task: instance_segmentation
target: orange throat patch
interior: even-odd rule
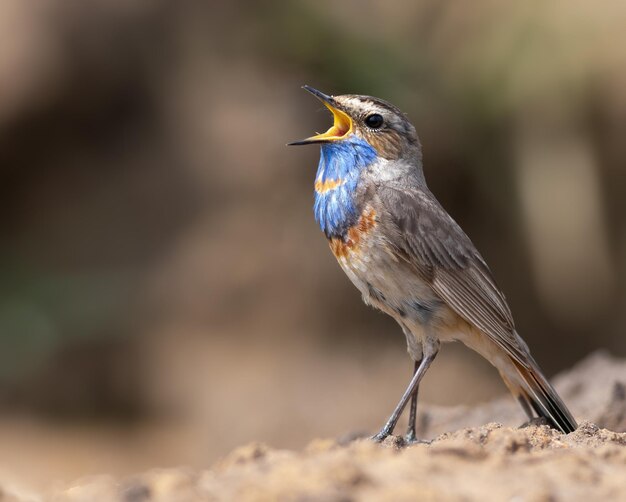
[[[330,248],[337,259],[345,258],[351,253],[358,252],[361,243],[363,239],[376,225],[376,212],[370,208],[366,208],[363,212],[356,225],[351,227],[343,238],[334,237],[329,240]]]
[[[317,180],[314,186],[316,192],[320,194],[333,190],[343,184],[346,181],[342,179],[330,179],[322,181]]]

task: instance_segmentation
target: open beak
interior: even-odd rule
[[[289,146],[331,142],[343,139],[349,135],[353,129],[353,123],[351,118],[343,111],[339,108],[335,99],[331,96],[325,94],[305,84],[303,88],[318,98],[331,112],[333,116],[334,123],[326,132],[298,141],[293,142],[288,144]]]

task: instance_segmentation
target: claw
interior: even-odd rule
[[[370,438],[372,440],[377,443],[382,443],[389,435],[390,434],[386,432],[382,430],[380,432]]]
[[[411,434],[407,433],[404,437],[403,439],[405,444],[405,446],[410,446],[418,444],[422,444],[429,445],[432,443],[432,440],[428,440],[420,439],[415,436],[415,434]]]
[[[417,442],[418,442],[415,431],[413,430],[409,430],[404,437],[404,439],[407,444],[411,444]]]

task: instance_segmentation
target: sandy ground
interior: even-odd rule
[[[156,470],[121,478],[105,475],[81,479],[67,485],[54,487],[46,496],[13,494],[7,489],[1,501],[51,500],[57,502],[94,501],[112,502],[173,501],[188,502],[222,500],[254,501],[277,500],[293,501],[410,500],[503,500],[536,501],[580,500],[626,500],[626,362],[596,353],[556,380],[556,385],[580,422],[580,428],[572,434],[562,435],[541,424],[528,424],[518,428],[514,422],[520,416],[512,400],[505,398],[472,408],[427,407],[420,415],[420,431],[423,438],[434,438],[432,442],[405,446],[400,437],[392,437],[380,446],[355,435],[337,439],[315,439],[301,451],[279,450],[263,444],[254,443],[240,447],[206,470],[179,468]]]

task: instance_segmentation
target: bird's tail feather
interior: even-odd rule
[[[511,359],[519,378],[513,378],[509,375],[505,380],[513,394],[517,396],[525,411],[530,417],[532,408],[539,417],[545,418],[550,426],[565,433],[573,432],[578,426],[572,415],[555,390],[542,373],[537,365],[531,357],[527,365],[523,365],[518,361]]]

